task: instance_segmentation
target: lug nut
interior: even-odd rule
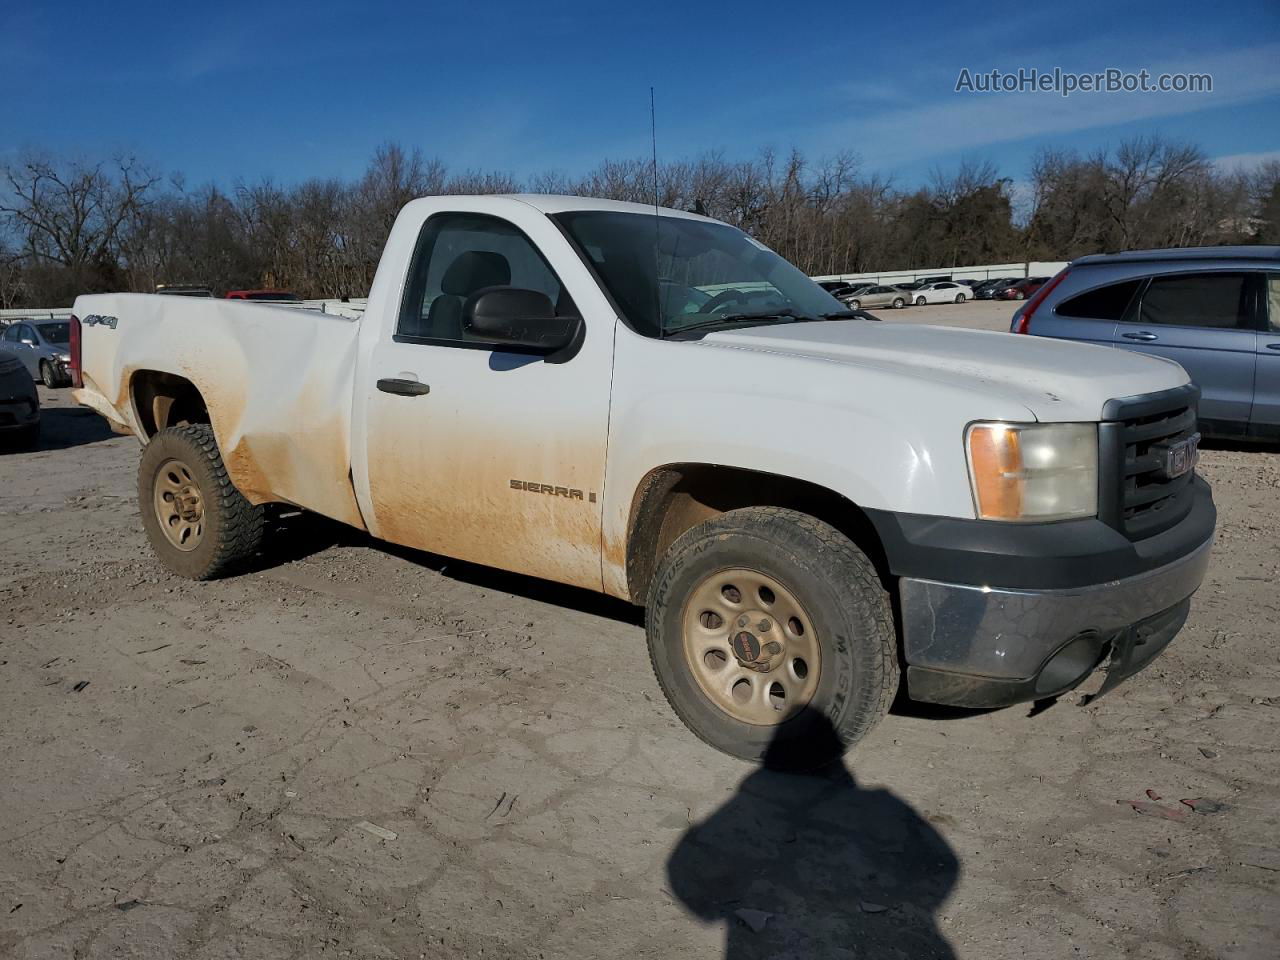
[[[738,618],[738,627],[746,627],[748,622],[747,618],[745,616]]]
[[[767,644],[763,648],[765,652],[772,656],[775,656],[781,652],[782,648],[781,644],[776,641],[772,641]]]
[[[771,628],[771,623],[766,619],[762,619],[758,624],[758,630],[761,632],[768,632]]]

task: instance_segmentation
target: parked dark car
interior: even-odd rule
[[[992,278],[979,283],[974,289],[975,299],[995,299],[997,294],[1001,289],[1017,282],[1023,278]]]
[[[213,298],[212,289],[208,286],[196,284],[158,284],[153,291],[157,294],[202,298]]]
[[[1046,277],[1030,277],[1016,281],[1000,289],[994,294],[993,299],[1012,300],[1022,300],[1030,298],[1045,284],[1052,278]]]
[[[1280,440],[1280,245],[1172,249],[1089,256],[1073,262],[1013,315],[1012,332],[1105,344],[1165,358],[1181,364],[1201,390],[1199,410],[1201,430],[1216,436]]]
[[[14,443],[21,447],[33,447],[38,439],[40,427],[40,408],[38,392],[34,381],[20,357],[0,348],[0,445],[7,446]]]

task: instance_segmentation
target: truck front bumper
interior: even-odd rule
[[[897,574],[907,686],[911,699],[967,707],[995,707],[1055,696],[1076,687],[1106,660],[1108,673],[1099,695],[1146,666],[1172,639],[1186,622],[1192,595],[1205,577],[1216,516],[1208,486],[1196,478],[1192,511],[1176,527],[1136,544],[1095,519],[1018,527],[979,521],[930,519],[881,514],[871,516],[884,541],[891,572]]]

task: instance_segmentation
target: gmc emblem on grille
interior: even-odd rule
[[[1153,445],[1153,451],[1160,459],[1160,471],[1165,480],[1173,480],[1191,471],[1196,465],[1198,458],[1198,446],[1201,436],[1198,432],[1183,440]]]

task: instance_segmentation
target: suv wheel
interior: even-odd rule
[[[651,660],[660,686],[677,715],[703,741],[737,758],[758,762],[789,768],[811,768],[827,763],[866,735],[887,711],[898,686],[898,661],[890,601],[871,562],[845,535],[817,519],[789,509],[757,507],[730,511],[692,528],[675,541],[662,560],[651,585],[647,606],[647,636]]]
[[[138,474],[139,506],[147,536],[159,559],[175,574],[195,580],[211,579],[227,572],[253,555],[260,545],[263,529],[263,509],[250,503],[230,481],[210,426],[203,424],[167,428],[154,436],[143,451]]]

